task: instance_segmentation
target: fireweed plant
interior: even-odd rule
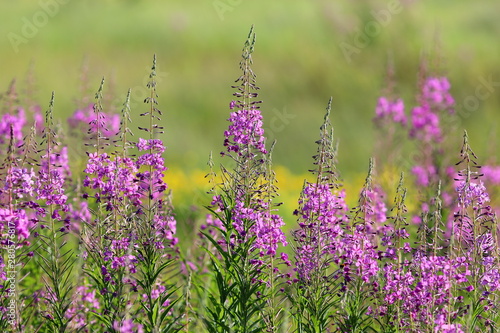
[[[333,266],[338,259],[335,255],[340,241],[344,235],[343,225],[347,220],[346,214],[348,209],[344,199],[345,193],[339,190],[338,176],[335,169],[336,147],[333,140],[333,131],[329,118],[331,107],[331,98],[330,100],[324,122],[321,127],[317,153],[314,157],[315,169],[310,171],[316,175],[316,182],[305,182],[299,201],[299,207],[293,214],[297,215],[299,229],[292,232],[295,258],[295,267],[296,277],[291,281],[294,291],[289,297],[294,307],[292,314],[299,332],[323,332],[328,330],[331,325],[331,316],[336,306],[337,299],[336,294],[339,288],[338,277],[334,275],[335,270]]]
[[[108,107],[105,80],[101,80],[93,103],[83,102],[68,120],[69,135],[54,118],[54,94],[44,115],[32,99],[32,93],[18,96],[15,81],[2,96],[0,126],[0,332],[14,332],[205,332],[496,332],[500,330],[500,294],[499,229],[496,215],[495,188],[500,182],[499,169],[491,158],[482,168],[465,131],[458,159],[447,147],[456,139],[446,135],[455,115],[450,83],[445,76],[421,72],[414,107],[397,96],[393,85],[383,93],[375,109],[375,124],[392,138],[405,136],[413,141],[417,158],[404,165],[389,156],[404,155],[406,145],[394,147],[398,154],[370,160],[366,179],[354,207],[349,207],[336,165],[337,147],[330,118],[331,99],[320,132],[311,180],[304,182],[295,212],[297,221],[287,223],[291,233],[287,240],[283,229],[285,223],[278,213],[278,192],[272,161],[273,146],[266,143],[255,75],[251,68],[256,36],[252,28],[243,47],[240,69],[224,137],[219,176],[215,174],[215,162],[209,158],[212,201],[205,219],[200,218],[199,244],[204,251],[181,251],[176,234],[177,224],[165,175],[162,113],[159,109],[156,82],[156,56],[153,60],[144,110],[140,115],[142,122],[137,139],[133,134],[130,90],[119,114]],[[392,193],[379,178],[378,170],[394,170],[403,167],[392,201],[387,200],[385,193]],[[379,149],[391,150],[391,140],[386,140]],[[85,143],[79,149],[71,140]],[[373,152],[378,158],[387,153]]]
[[[224,133],[224,150],[221,155],[229,159],[233,166],[232,170],[221,165],[222,183],[214,189],[215,193],[210,210],[219,222],[219,226],[211,225],[218,230],[216,234],[205,231],[203,233],[215,250],[210,257],[215,283],[214,289],[211,293],[204,322],[209,332],[278,332],[282,318],[282,311],[278,308],[285,296],[280,290],[282,274],[279,267],[289,263],[286,254],[278,254],[278,244],[286,245],[285,235],[281,229],[284,223],[281,217],[275,213],[273,199],[277,195],[271,163],[271,152],[266,149],[260,105],[261,101],[254,100],[257,96],[256,76],[250,67],[255,43],[255,34],[252,28],[244,45],[240,65],[243,74],[235,81],[240,84],[234,86],[236,100],[230,102],[230,109],[238,109],[229,116],[230,127]]]
[[[67,160],[62,158],[58,148],[60,144],[57,140],[57,134],[54,128],[52,112],[54,105],[54,93],[53,93],[45,119],[45,127],[42,133],[42,146],[38,176],[35,182],[35,189],[36,199],[40,204],[36,213],[39,217],[37,223],[40,231],[37,235],[37,239],[35,251],[37,261],[45,274],[42,278],[44,282],[43,298],[48,304],[47,310],[41,313],[47,320],[48,327],[55,332],[65,332],[72,318],[66,315],[71,304],[71,298],[73,286],[73,280],[72,276],[74,260],[73,250],[67,242],[67,236],[71,227],[70,220],[65,217],[69,209],[67,202],[68,197],[65,192],[70,186],[64,183],[67,181],[64,170],[69,168]]]
[[[176,331],[179,327],[179,323],[172,310],[178,299],[174,294],[177,287],[171,282],[176,256],[176,222],[173,216],[169,193],[163,179],[166,169],[162,155],[165,149],[161,140],[154,137],[163,132],[163,127],[158,124],[162,113],[158,108],[156,84],[156,60],[155,56],[148,86],[151,94],[144,100],[150,109],[140,115],[149,122],[149,128],[139,127],[146,134],[146,138],[139,138],[137,142],[130,141],[130,90],[122,111],[119,133],[115,142],[116,150],[109,154],[104,150],[108,140],[104,135],[108,131],[102,109],[103,80],[96,95],[95,112],[89,132],[94,138],[93,151],[88,153],[88,161],[83,184],[90,191],[83,196],[94,201],[93,220],[87,222],[83,238],[88,264],[84,264],[90,287],[100,293],[98,309],[90,312],[90,317],[94,316],[108,332],[132,331],[163,332]],[[128,152],[135,147],[137,156]]]

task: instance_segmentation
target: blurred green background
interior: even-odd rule
[[[254,0],[143,1],[69,0],[1,1],[0,20],[0,90],[5,91],[14,77],[21,91],[31,63],[36,81],[35,98],[45,111],[52,91],[56,93],[55,114],[62,118],[71,115],[85,96],[92,98],[102,77],[106,78],[107,109],[120,108],[128,88],[132,88],[132,112],[136,115],[144,111],[145,85],[154,53],[158,58],[160,109],[164,111],[165,136],[167,164],[174,174],[180,170],[205,170],[209,152],[216,154],[222,149],[223,132],[227,125],[232,90],[230,86],[240,73],[238,66],[242,45],[253,23],[257,34],[254,63],[268,138],[277,140],[273,163],[284,166],[291,174],[303,174],[310,168],[318,132],[329,96],[333,96],[332,121],[340,143],[339,168],[344,179],[357,178],[366,172],[368,161],[373,152],[375,131],[372,120],[377,99],[383,89],[388,55],[393,59],[396,72],[397,89],[409,106],[414,104],[419,65],[423,54],[429,54],[449,78],[459,109],[468,96],[474,96],[482,78],[500,82],[500,1],[496,0],[471,1],[467,0],[385,1],[310,0],[282,1]],[[460,117],[460,127],[468,129],[472,144],[480,155],[491,153],[492,137],[499,119],[500,101],[500,83],[488,97],[480,100],[467,117]],[[88,67],[86,85],[81,79],[82,67]],[[346,57],[346,45],[356,48],[356,52]],[[364,44],[359,44],[360,35],[369,37]],[[377,25],[376,16],[385,18]],[[459,146],[461,133],[455,134]]]

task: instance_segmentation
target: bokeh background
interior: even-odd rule
[[[372,121],[377,100],[383,89],[388,59],[392,59],[398,91],[408,106],[414,105],[420,64],[426,56],[433,69],[449,78],[458,109],[466,109],[459,117],[459,131],[455,135],[459,147],[462,128],[467,129],[476,152],[483,157],[498,154],[496,136],[500,107],[500,2],[496,0],[471,1],[467,0],[382,1],[312,0],[280,1],[256,0],[142,0],[20,0],[0,2],[0,91],[6,91],[13,78],[21,94],[28,86],[27,77],[34,77],[34,98],[45,110],[53,90],[56,94],[55,114],[62,122],[84,103],[91,102],[102,77],[106,78],[105,105],[108,110],[119,110],[128,89],[132,88],[132,112],[138,125],[138,114],[144,111],[145,86],[154,54],[158,57],[160,109],[164,111],[166,162],[170,169],[167,177],[174,194],[174,203],[186,214],[190,207],[206,201],[203,195],[208,185],[203,176],[209,171],[206,165],[210,151],[217,155],[221,150],[233,91],[230,86],[240,73],[238,66],[242,47],[251,25],[255,25],[257,42],[253,58],[268,137],[278,141],[273,155],[284,195],[283,201],[291,202],[284,214],[290,213],[315,152],[315,144],[328,100],[333,95],[332,121],[339,144],[339,170],[346,184],[361,184],[377,137]],[[482,81],[493,81],[488,98],[476,98],[477,90]]]

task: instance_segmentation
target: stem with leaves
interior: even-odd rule
[[[46,147],[43,151],[42,160],[40,167],[37,188],[37,199],[41,201],[41,206],[44,210],[45,220],[38,223],[45,224],[45,232],[41,232],[36,245],[36,251],[38,262],[45,274],[43,278],[46,289],[46,300],[50,306],[45,315],[48,326],[53,332],[66,332],[68,324],[71,318],[67,318],[66,313],[71,304],[71,293],[73,289],[72,280],[72,270],[74,262],[73,251],[67,243],[65,237],[68,232],[68,226],[63,224],[61,213],[67,212],[66,197],[64,190],[64,179],[61,171],[57,165],[52,165],[58,143],[52,117],[54,102],[54,92],[51,98],[45,119],[45,128],[42,134],[42,146]]]

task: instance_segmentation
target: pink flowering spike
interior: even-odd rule
[[[297,216],[299,228],[293,232],[295,251],[295,263],[298,280],[304,283],[319,276],[324,275],[328,265],[338,259],[336,249],[341,247],[340,243],[344,233],[343,227],[347,221],[348,208],[345,202],[345,191],[339,189],[335,164],[335,149],[333,143],[333,129],[329,119],[332,101],[330,97],[323,124],[320,128],[320,138],[317,142],[318,146],[317,153],[314,157],[314,162],[316,169],[311,171],[317,176],[317,181],[313,183],[305,182],[299,201],[299,208],[293,213]]]
[[[11,127],[12,129],[13,139],[17,147],[22,143],[23,137],[23,129],[27,122],[24,109],[18,107],[14,112],[10,113],[4,113],[0,119],[0,147],[3,145],[8,144],[11,136]],[[3,151],[4,153],[7,151]]]
[[[443,111],[450,113],[454,113],[454,98],[449,94],[450,84],[446,78],[436,78],[430,77],[424,82],[421,93],[419,106],[412,109],[412,126],[410,130],[410,137],[415,138],[426,143],[435,142],[440,142],[442,139],[442,131],[440,125],[440,116]]]
[[[231,113],[229,120],[231,123],[227,131],[224,132],[225,139],[224,141],[224,145],[229,153],[233,152],[244,158],[254,158],[255,156],[254,150],[266,155],[264,132],[262,125],[262,116],[259,110],[253,109],[255,110],[241,110]]]
[[[437,114],[433,113],[429,106],[424,104],[425,105],[413,108],[412,113],[412,127],[410,131],[410,137],[418,139],[424,142],[441,142],[442,137],[441,129],[439,125],[440,122]]]
[[[430,184],[434,184],[438,176],[437,171],[435,166],[431,165],[426,167],[417,165],[418,166],[414,166],[411,170],[412,174],[416,177],[416,182],[418,186],[425,187],[429,186]]]
[[[370,162],[368,175],[362,190],[361,191],[357,207],[354,212],[354,217],[352,218],[354,225],[361,225],[361,231],[371,237],[376,236],[383,236],[390,230],[385,224],[387,218],[387,208],[384,201],[384,197],[385,195],[381,187],[372,184],[372,175],[374,167],[374,159],[372,158]]]
[[[230,103],[230,109],[238,108],[239,110],[230,114],[230,118],[228,119],[231,123],[228,129],[224,134],[225,139],[224,144],[228,153],[235,153],[239,159],[253,159],[257,157],[259,153],[266,154],[264,132],[262,125],[262,116],[259,110],[261,101],[254,100],[258,95],[257,90],[259,89],[256,85],[256,76],[251,69],[253,46],[255,42],[255,35],[252,29],[247,40],[244,45],[242,58],[240,62],[240,67],[244,74],[239,77],[235,82],[240,84],[232,87],[238,89],[233,95],[240,99]],[[221,152],[222,156],[227,152]]]
[[[346,221],[346,214],[348,210],[344,200],[344,194],[342,191],[339,196],[332,193],[330,187],[326,184],[306,183],[303,189],[301,197],[299,200],[299,209],[295,213],[299,219],[304,221],[301,228],[293,232],[296,249],[295,257],[296,265],[296,270],[300,279],[306,281],[310,279],[317,274],[324,268],[319,264],[325,260],[320,257],[327,256],[338,247],[343,236],[344,232],[342,226]]]
[[[491,206],[489,205],[490,197],[481,179],[482,174],[475,170],[480,170],[480,166],[476,162],[477,158],[469,144],[466,130],[464,133],[464,139],[461,151],[461,159],[456,165],[462,165],[462,168],[455,179],[457,183],[456,192],[458,198],[457,205],[453,215],[453,226],[454,234],[452,239],[454,243],[452,247],[455,252],[461,255],[468,255],[473,254],[476,261],[479,261],[484,256],[489,255],[492,249],[489,238],[490,238],[492,226],[496,226],[496,219],[495,214]]]
[[[432,77],[427,79],[423,87],[422,92],[422,98],[430,104],[432,108],[438,111],[444,110],[450,113],[454,112],[453,105],[454,107],[454,100],[449,91],[451,87],[450,83],[446,77],[436,78]]]
[[[479,183],[471,183],[467,184],[464,180],[456,189],[458,196],[458,206],[471,207],[476,210],[481,208],[485,206],[490,200],[489,196],[484,185],[481,180]]]
[[[270,214],[265,206],[263,211],[250,208],[245,208],[242,202],[238,202],[233,210],[233,226],[243,240],[252,236],[256,236],[255,242],[251,249],[251,250],[255,249],[268,256],[275,256],[279,243],[285,246],[286,244],[286,239],[281,227],[285,224],[280,216],[274,214]],[[252,235],[247,235],[245,231],[249,220],[253,222],[249,230]]]
[[[374,120],[379,123],[386,121],[390,121],[401,124],[402,126],[406,126],[407,120],[404,109],[404,104],[401,98],[394,101],[392,101],[385,97],[380,97],[377,104],[375,111],[376,115]]]
[[[103,137],[111,137],[119,132],[120,124],[120,116],[117,114],[113,114],[100,112],[98,117],[94,111],[96,104],[91,104],[83,109],[75,111],[72,116],[67,119],[68,124],[71,129],[77,131],[81,131],[87,128],[89,135],[96,135],[97,131],[100,131]]]
[[[245,327],[237,326],[244,330],[250,329],[256,331],[275,330],[280,311],[275,307],[264,305],[267,301],[278,297],[282,274],[279,269],[286,261],[277,258],[278,246],[287,244],[284,233],[281,229],[284,224],[282,218],[275,213],[274,199],[277,195],[274,176],[271,166],[272,145],[270,150],[266,150],[262,118],[256,98],[258,88],[255,83],[255,75],[251,69],[251,56],[255,41],[253,26],[244,47],[240,67],[244,73],[236,80],[235,100],[230,103],[230,109],[237,109],[229,115],[229,125],[224,134],[224,151],[220,154],[231,159],[232,168],[221,167],[223,182],[217,188],[220,194],[215,196],[210,209],[213,214],[202,228],[202,234],[207,245],[206,249],[213,257],[221,260],[212,260],[215,269],[220,270],[220,281],[215,288],[216,295],[210,298],[209,305],[211,309],[224,307],[235,309],[229,314],[230,319],[211,315],[218,311],[208,311],[213,327],[226,326],[227,320],[233,321],[237,318],[246,318]],[[227,272],[237,272],[237,276]],[[259,307],[263,311],[253,311]],[[272,319],[262,321],[263,317]],[[232,291],[228,293],[228,285]],[[249,290],[248,282],[252,283]],[[211,169],[214,164],[210,161]]]
[[[60,207],[64,211],[69,210],[66,203],[67,197],[65,194],[65,180],[63,172],[64,169],[51,163],[60,158],[56,156],[58,154],[56,150],[59,144],[56,140],[57,139],[57,135],[53,128],[52,111],[54,100],[54,93],[53,93],[46,116],[46,126],[43,133],[46,147],[44,153],[41,157],[42,161],[36,182],[35,183],[35,192],[37,200],[43,200],[46,206]]]
[[[52,94],[48,109],[45,115],[45,127],[42,133],[42,142],[41,159],[45,163],[39,163],[38,177],[35,182],[35,194],[40,208],[38,217],[43,218],[40,222],[40,233],[46,239],[43,246],[37,246],[36,264],[50,277],[44,280],[44,287],[47,292],[48,307],[46,311],[51,316],[50,321],[54,318],[60,318],[50,323],[55,331],[65,330],[70,320],[64,316],[72,301],[71,294],[73,288],[71,280],[74,262],[70,259],[74,256],[73,249],[67,249],[66,242],[60,233],[65,234],[71,229],[71,221],[65,216],[68,210],[67,197],[65,193],[67,186],[62,167],[52,164],[52,162],[59,159],[57,148],[59,144],[53,122],[54,92]],[[54,266],[59,268],[54,270]]]

